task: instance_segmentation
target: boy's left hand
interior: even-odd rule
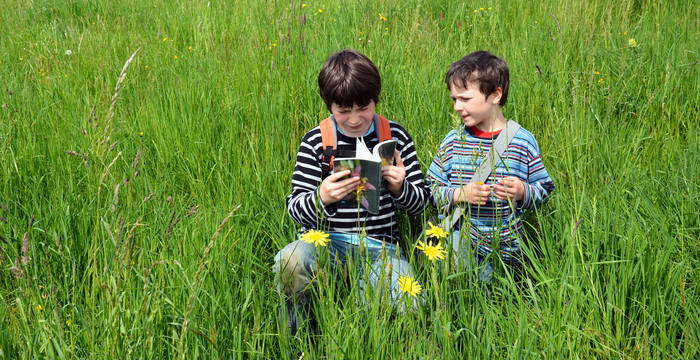
[[[515,177],[511,176],[506,176],[493,185],[494,195],[498,198],[504,200],[509,200],[520,201],[524,200],[524,193],[525,191],[523,182],[519,179]]]
[[[403,183],[406,175],[406,171],[402,160],[397,150],[395,150],[395,155],[396,165],[386,165],[382,167],[382,177],[387,181],[388,189],[394,197],[400,197],[403,191]]]

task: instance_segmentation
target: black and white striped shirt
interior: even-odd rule
[[[397,141],[396,147],[405,166],[406,175],[401,196],[395,199],[385,188],[382,192],[380,199],[380,212],[376,215],[372,215],[362,208],[358,209],[356,204],[335,203],[324,207],[318,194],[322,178],[322,139],[319,126],[315,127],[305,134],[298,150],[296,163],[292,177],[292,191],[286,199],[288,211],[291,217],[301,225],[302,232],[312,229],[350,233],[360,233],[364,231],[365,235],[397,243],[399,237],[396,220],[396,210],[401,210],[410,215],[419,215],[428,203],[430,192],[420,168],[414,144],[408,132],[397,123],[390,121],[392,138]],[[356,138],[337,132],[337,148],[336,157],[355,157]],[[370,150],[379,142],[375,130],[362,137]]]

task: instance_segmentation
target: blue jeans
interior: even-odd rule
[[[387,280],[389,291],[388,295],[394,307],[401,311],[405,311],[406,302],[401,300],[401,293],[398,282],[400,276],[414,277],[413,272],[408,262],[402,257],[396,257],[396,245],[389,243],[384,243],[384,255],[381,241],[370,237],[360,237],[354,234],[330,232],[330,242],[327,247],[330,261],[334,270],[338,271],[340,267],[359,266],[361,277],[359,282],[360,298],[364,300],[364,294],[366,287],[376,288],[382,277]],[[317,248],[312,244],[297,240],[287,245],[276,254],[272,268],[275,275],[275,283],[280,294],[285,296],[287,317],[287,322],[292,334],[296,332],[298,317],[312,317],[310,294],[313,278],[318,266],[317,262],[319,251],[325,251],[325,248]],[[362,254],[360,250],[360,242],[364,250]],[[417,306],[415,299],[411,306]]]
[[[479,254],[477,250],[472,248],[471,244],[471,240],[468,233],[464,234],[460,237],[460,230],[454,230],[448,240],[451,244],[455,258],[454,260],[456,264],[462,264],[463,267],[467,269],[472,269],[475,265],[477,268],[479,281],[485,284],[491,284],[493,277],[493,267],[492,262],[487,260],[485,256]],[[461,239],[466,237],[466,240]]]

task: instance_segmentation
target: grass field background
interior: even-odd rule
[[[0,18],[0,318],[0,358],[298,358],[303,351],[305,358],[698,358],[700,350],[700,133],[698,129],[700,8],[695,1],[330,1],[4,1]],[[316,76],[329,53],[351,47],[368,55],[380,68],[384,86],[377,112],[404,125],[413,135],[424,172],[444,135],[457,124],[443,78],[449,64],[473,50],[487,49],[505,58],[511,69],[511,90],[504,114],[517,120],[537,137],[545,165],[558,187],[546,205],[528,215],[528,281],[517,288],[502,270],[491,296],[486,298],[471,271],[449,270],[447,263],[429,264],[413,250],[412,231],[405,227],[403,249],[417,268],[425,302],[417,311],[393,314],[380,296],[370,294],[365,306],[355,304],[356,287],[341,286],[326,274],[319,278],[318,331],[288,337],[276,320],[280,299],[273,287],[271,267],[274,253],[294,238],[298,227],[287,214],[285,204],[297,148],[304,133],[327,115],[317,89]]]

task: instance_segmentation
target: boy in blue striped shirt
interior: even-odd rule
[[[533,135],[523,128],[519,129],[505,151],[502,161],[495,164],[485,183],[470,182],[471,177],[489,152],[496,137],[505,128],[507,121],[502,111],[507,99],[509,83],[509,71],[505,61],[486,51],[477,51],[466,56],[451,65],[446,75],[446,81],[455,112],[463,119],[463,125],[449,132],[443,141],[428,171],[427,178],[431,186],[431,200],[443,212],[456,205],[465,206],[464,219],[453,229],[452,246],[459,258],[467,265],[471,262],[470,256],[474,256],[479,268],[479,280],[490,283],[492,276],[492,262],[484,260],[492,252],[496,243],[504,262],[518,266],[522,260],[520,245],[523,227],[522,216],[524,210],[535,208],[543,204],[555,187],[542,162],[538,145]]]

